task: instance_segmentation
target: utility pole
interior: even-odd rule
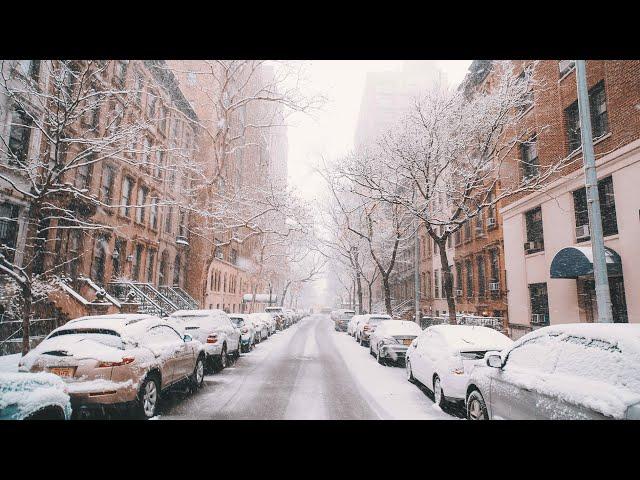
[[[414,286],[415,316],[415,322],[419,325],[421,325],[420,310],[420,276],[419,272],[420,258],[419,231],[419,222],[417,222],[417,227],[415,232],[414,253]]]
[[[576,60],[576,75],[581,139],[583,154],[586,196],[587,200],[590,225],[590,234],[592,246],[593,265],[598,316],[598,323],[612,323],[613,319],[606,261],[599,195],[592,132],[585,60]]]

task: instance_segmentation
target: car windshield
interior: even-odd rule
[[[73,328],[75,329],[66,329],[55,331],[46,339],[49,340],[56,337],[67,336],[72,339],[71,335],[79,340],[88,339],[95,341],[104,345],[120,349],[124,349],[124,344],[120,335],[113,330],[105,329]]]
[[[245,322],[244,319],[243,319],[239,317],[230,317],[230,318],[232,322],[235,326],[240,327],[244,326]]]
[[[385,320],[389,320],[389,318],[387,317],[370,317],[367,323],[370,324],[377,325],[381,323],[381,322]]]

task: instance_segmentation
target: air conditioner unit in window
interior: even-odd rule
[[[487,226],[488,228],[492,228],[496,226],[496,219],[491,217],[487,218]]]
[[[176,238],[176,244],[179,245],[187,246],[190,244],[185,236],[178,235]]]
[[[546,324],[548,323],[547,316],[544,314],[532,314],[531,319],[531,324],[541,325]]]
[[[578,240],[585,239],[590,237],[589,225],[582,225],[575,228],[576,235],[576,239]]]
[[[499,291],[500,287],[500,286],[499,282],[493,282],[489,283],[489,290],[492,291]]]
[[[541,250],[543,249],[543,242],[539,241],[530,241],[524,243],[524,247],[525,253],[530,253],[534,251]]]

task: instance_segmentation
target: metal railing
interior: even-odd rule
[[[21,320],[12,320],[0,322],[0,355],[4,355],[21,352],[22,344],[22,333],[23,329]],[[35,319],[30,321],[29,330],[31,335],[29,335],[31,349],[35,346],[55,329],[64,324],[66,320],[59,318],[48,318],[44,319]]]
[[[158,289],[161,292],[175,304],[179,306],[181,310],[182,309],[198,309],[199,305],[197,301],[191,297],[188,293],[178,286],[164,285],[166,286],[159,286]]]
[[[458,325],[463,325],[482,326],[494,329],[503,333],[506,333],[506,331],[503,318],[499,317],[486,317],[471,315],[456,314],[456,321]],[[426,328],[433,325],[444,324],[448,324],[449,319],[448,316],[423,316],[421,320],[421,328]]]
[[[126,302],[132,299],[139,304],[138,312],[162,317],[167,316],[171,313],[159,303],[150,296],[140,287],[141,283],[123,281],[111,282],[107,284],[107,291],[121,302]]]

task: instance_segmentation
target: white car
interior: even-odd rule
[[[381,322],[387,320],[391,320],[391,316],[384,314],[365,314],[359,319],[356,327],[355,334],[356,341],[360,343],[361,346],[369,346],[369,337]]]
[[[249,319],[253,322],[256,330],[256,340],[259,344],[263,340],[267,339],[270,333],[270,330],[274,321],[273,317],[267,313],[253,313],[249,315]]]
[[[351,336],[355,337],[355,332],[357,327],[358,321],[364,316],[362,315],[355,315],[349,320],[347,328],[347,334]]]
[[[448,401],[457,402],[464,401],[466,397],[466,389],[469,375],[475,366],[482,363],[485,353],[489,351],[505,349],[512,345],[513,341],[505,335],[491,328],[479,326],[457,325],[435,325],[425,329],[420,336],[413,340],[406,354],[406,370],[408,380],[421,383],[433,392],[436,404],[441,407]]]
[[[241,351],[244,353],[249,352],[255,346],[255,328],[253,323],[248,314],[243,314],[233,313],[229,315],[230,319],[235,326],[240,329],[241,337]]]
[[[209,309],[203,310],[179,310],[173,313],[166,320],[173,325],[184,334],[188,334],[203,343],[207,358],[206,364],[209,370],[222,370],[228,365],[229,357],[238,358],[240,354],[240,331],[231,321],[228,315],[223,310]]]
[[[466,398],[467,418],[476,420],[499,419],[636,419],[640,419],[640,324],[618,324],[581,323],[555,325],[538,329],[520,338],[507,351],[486,353],[485,365],[475,368],[469,379]]]
[[[407,350],[414,339],[422,333],[422,330],[418,324],[412,321],[396,320],[386,320],[381,322],[371,335],[369,342],[371,355],[375,355],[378,363],[385,364],[389,361],[396,362],[404,360]]]

